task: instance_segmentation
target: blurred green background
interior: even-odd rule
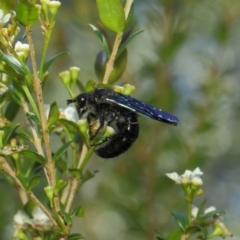
[[[176,128],[143,117],[139,118],[141,130],[139,138],[128,152],[112,160],[103,160],[94,155],[91,159],[86,168],[99,171],[96,177],[87,182],[78,193],[74,203],[83,205],[86,217],[75,219],[73,231],[80,232],[89,240],[153,240],[156,228],[167,234],[177,226],[171,215],[172,211],[186,211],[186,207],[181,189],[165,176],[165,173],[174,172],[182,173],[187,169],[192,170],[199,166],[204,173],[203,180],[204,196],[198,198],[197,204],[207,197],[207,206],[213,205],[218,209],[226,212],[224,220],[234,235],[233,240],[240,239],[240,169],[239,165],[240,147],[240,29],[240,0],[137,0],[134,4],[135,30],[145,30],[128,45],[128,61],[127,68],[119,83],[130,83],[137,87],[132,96],[177,115],[181,122]],[[68,94],[58,76],[59,72],[67,70],[71,66],[81,67],[81,80],[84,84],[90,79],[97,81],[94,71],[94,63],[96,55],[103,48],[88,24],[96,24],[99,20],[95,0],[70,0],[62,2],[50,46],[49,57],[63,51],[69,51],[70,55],[59,58],[50,69],[49,80],[44,89],[45,103],[57,102],[59,107],[65,107]],[[13,231],[13,216],[21,206],[16,192],[8,186],[0,183],[0,239],[10,239]],[[40,28],[37,24],[33,33],[38,57],[42,50],[42,37]],[[23,121],[20,113],[16,121]],[[24,31],[19,36],[19,41],[23,37]]]

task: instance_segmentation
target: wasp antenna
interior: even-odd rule
[[[71,104],[72,103],[76,102],[76,99],[68,99],[67,101],[67,105]]]

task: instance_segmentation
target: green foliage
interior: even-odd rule
[[[13,234],[16,239],[74,239],[153,239],[204,239],[212,237],[227,237],[232,235],[220,218],[225,212],[217,210],[205,213],[206,200],[203,200],[195,217],[191,216],[191,205],[200,192],[191,186],[183,187],[185,196],[180,198],[179,190],[164,177],[164,173],[170,170],[174,171],[201,166],[208,175],[209,184],[205,186],[208,194],[208,203],[215,203],[227,212],[230,220],[239,218],[233,210],[238,207],[230,200],[237,196],[237,161],[239,154],[238,140],[239,118],[238,44],[238,33],[240,6],[235,0],[212,1],[185,1],[180,4],[175,1],[136,1],[129,10],[131,17],[126,17],[126,1],[69,1],[67,5],[61,7],[58,13],[59,1],[9,1],[5,0],[0,3],[0,8],[4,10],[4,14],[11,13],[11,19],[4,23],[4,15],[0,20],[0,100],[0,169],[0,179],[2,195],[0,200],[2,221],[0,225],[0,239],[12,239],[6,228],[13,220],[14,213],[21,209],[31,218],[25,227],[15,222],[16,229]],[[172,110],[181,120],[179,127],[172,129],[147,119],[139,118],[141,132],[138,140],[129,151],[113,161],[99,161],[93,153],[95,148],[90,144],[88,123],[70,119],[65,108],[66,99],[73,99],[81,92],[90,92],[99,87],[113,88],[124,94],[131,94],[136,87],[136,97],[157,107]],[[45,219],[49,219],[50,226],[33,218],[32,213],[36,206],[40,207]],[[16,50],[16,40],[28,43],[29,49]],[[232,188],[225,188],[226,192],[219,203],[219,189],[225,184]],[[66,89],[62,90],[61,84],[57,78],[61,69],[69,69],[60,77]],[[102,45],[95,44],[95,38],[89,32],[88,23]],[[113,69],[105,82],[103,80],[111,62]],[[49,102],[50,113],[47,117],[43,106]],[[80,78],[80,68],[68,68],[74,62],[82,67]],[[85,234],[70,233],[72,227],[76,230]],[[172,210],[177,208],[171,219],[167,219]],[[95,56],[95,72],[99,81],[94,77],[93,66]],[[127,82],[131,84],[114,87],[114,83],[122,84]],[[238,228],[234,231],[237,238],[240,234]],[[97,10],[102,23],[97,22]],[[233,204],[229,208],[229,200]],[[23,58],[23,53],[28,55]]]
[[[96,0],[97,5],[100,18],[104,26],[110,30],[116,33],[122,32],[124,30],[125,24],[125,17],[124,10],[122,4],[120,0]]]

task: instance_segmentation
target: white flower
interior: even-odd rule
[[[14,50],[17,52],[24,51],[28,50],[26,51],[29,51],[29,45],[25,43],[23,43],[19,41],[17,41],[15,45]]]
[[[194,205],[192,205],[192,209],[191,214],[192,212],[192,217],[195,219],[197,216],[199,209]],[[216,208],[213,206],[211,206],[209,207],[204,210],[204,214],[210,213],[211,212],[216,211]]]
[[[194,171],[186,170],[183,175],[178,175],[176,172],[170,173],[165,174],[177,184],[182,184],[193,183],[193,184],[198,186],[202,185],[202,179],[200,178],[203,174],[203,173],[198,166]]]
[[[78,115],[75,107],[71,106],[68,106],[63,112],[64,116],[65,114],[66,119],[70,120],[71,121],[76,122],[78,119]]]
[[[4,14],[4,13],[2,9],[0,9],[0,26],[4,26],[4,24],[8,22],[11,16],[11,14],[9,13],[5,15]]]
[[[167,173],[166,175],[168,175],[166,176],[173,180],[176,184],[181,184],[181,179],[179,175],[175,172],[171,173]]]
[[[26,60],[29,54],[29,45],[25,43],[21,43],[20,41],[17,41],[15,45],[14,49],[18,56],[23,58],[23,60]]]
[[[15,224],[16,227],[22,229],[27,229],[28,227],[28,225],[32,225],[32,221],[28,215],[22,210],[19,210],[14,216],[13,220]]]
[[[44,104],[44,109],[46,118],[48,119],[50,110],[50,104]]]
[[[48,231],[52,229],[53,228],[53,224],[52,223],[46,214],[37,206],[33,209],[32,213],[33,219],[33,228],[34,228],[41,231]]]

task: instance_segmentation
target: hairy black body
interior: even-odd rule
[[[123,95],[110,89],[97,88],[92,92],[79,94],[75,99],[66,101],[68,104],[74,102],[76,103],[79,117],[87,119],[89,126],[89,134],[90,140],[95,146],[95,153],[102,158],[113,158],[128,150],[138,137],[139,131],[138,117],[137,113],[139,113],[150,118],[170,124],[175,125],[180,121],[175,117],[170,114],[163,111],[148,104],[133,98],[127,95]],[[105,131],[106,127],[112,127],[114,131],[114,134],[106,138],[102,141],[94,141],[99,134]]]

